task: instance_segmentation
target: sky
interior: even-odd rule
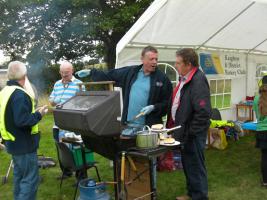
[[[0,64],[1,64],[7,61],[8,59],[9,58],[3,55],[3,51],[1,49],[0,51]]]
[[[0,49],[0,59],[1,61],[4,57],[3,53]]]

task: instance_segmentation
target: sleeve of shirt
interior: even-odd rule
[[[108,72],[100,71],[101,70],[92,69],[91,74],[91,78],[92,76],[93,81],[115,81],[115,86],[118,87],[123,87],[126,79],[126,77],[130,69],[130,67],[121,67],[123,68],[109,70]]]
[[[32,109],[32,104],[30,99],[24,92],[20,91],[15,91],[12,96],[11,103],[13,114],[15,124],[19,127],[31,127],[35,125],[40,121],[42,117],[40,113],[39,112],[31,113]]]
[[[54,85],[53,89],[49,97],[49,101],[52,102],[53,102],[53,101],[55,97],[55,93],[54,88],[55,90],[55,85]]]
[[[81,91],[87,91],[86,90],[85,85],[83,85],[81,86],[81,90],[80,89],[80,85],[79,84],[83,83],[81,80],[77,79],[76,78],[73,82],[73,83],[75,87],[75,94]]]
[[[210,124],[211,111],[210,94],[209,86],[207,81],[205,77],[203,76],[198,79],[192,84],[191,93],[191,103],[193,107],[193,114],[190,128],[189,133],[189,135],[194,135],[200,133],[207,132],[208,128]]]

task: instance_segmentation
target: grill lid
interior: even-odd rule
[[[55,124],[62,129],[71,131],[79,133],[83,135],[91,137],[98,136],[109,136],[116,135],[120,134],[120,122],[116,120],[120,115],[120,96],[118,91],[87,91],[78,93],[74,96],[58,107],[55,108],[54,111]]]

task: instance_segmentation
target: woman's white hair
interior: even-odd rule
[[[8,66],[7,75],[9,80],[21,80],[27,73],[27,69],[24,63],[23,63],[19,61],[13,61],[11,62],[10,62]]]

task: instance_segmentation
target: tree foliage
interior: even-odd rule
[[[145,10],[153,0],[18,0],[0,0],[1,13],[0,14],[0,48],[14,60],[14,59],[26,59],[33,69],[42,66],[46,66],[52,62],[56,62],[60,59],[72,60],[73,61],[78,60],[87,55],[93,58],[103,58],[110,68],[113,68],[115,63],[115,50],[116,44]],[[23,55],[28,55],[24,58]]]

